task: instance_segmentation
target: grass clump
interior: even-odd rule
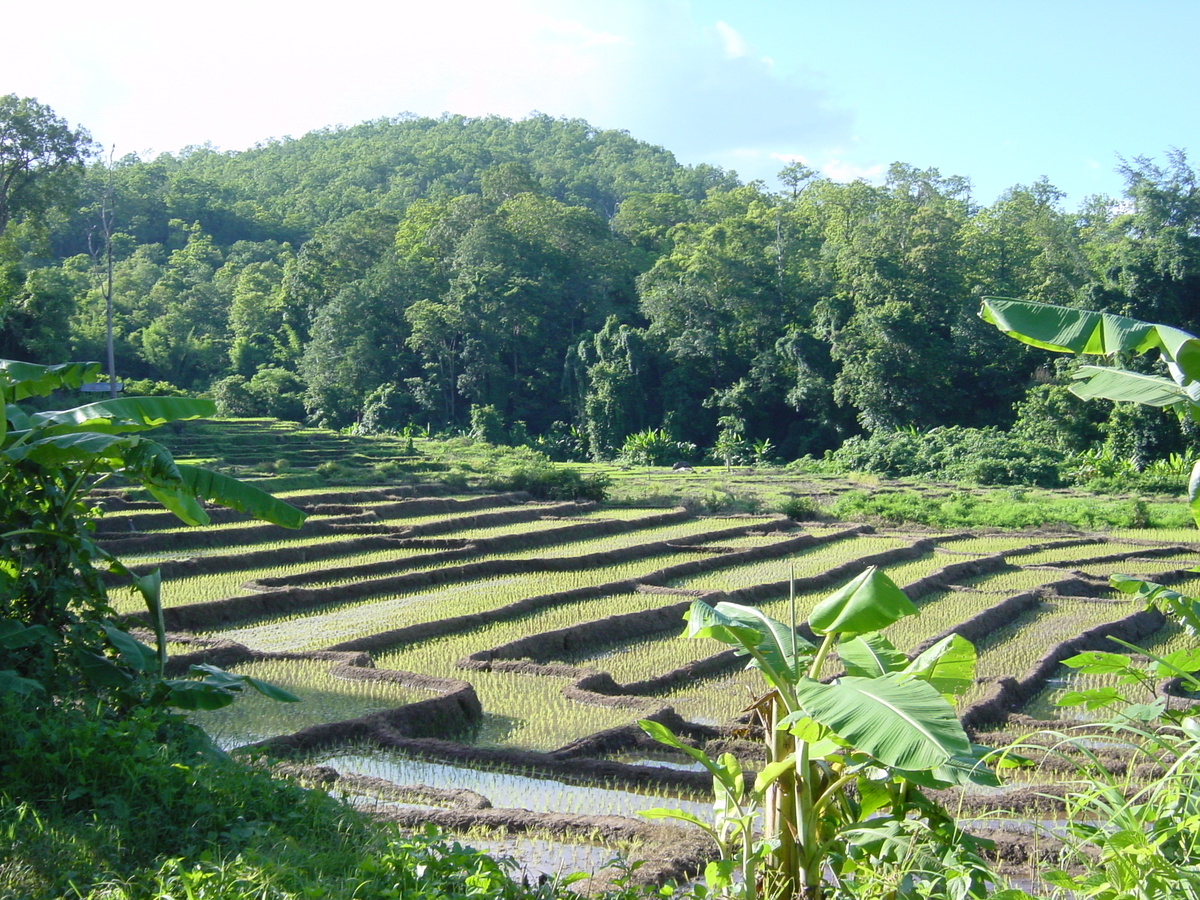
[[[73,897],[88,900],[137,900],[167,897],[212,898],[444,898],[467,897],[507,898],[567,896],[564,887],[527,888],[510,876],[509,864],[445,839],[432,830],[408,836],[373,821],[321,790],[312,790],[216,751],[200,730],[173,714],[141,709],[123,718],[66,704],[47,710],[10,695],[0,698],[6,728],[0,734],[0,765],[5,774],[0,796],[0,895],[6,898]]]
[[[1023,492],[1001,491],[976,492],[956,491],[941,495],[917,490],[899,489],[875,492],[853,490],[840,495],[829,510],[835,518],[851,521],[878,520],[893,524],[915,523],[938,528],[983,527],[1016,528],[1067,527],[1088,530],[1161,528],[1184,528],[1190,520],[1188,508],[1184,503],[1152,502],[1140,499],[1107,499],[1096,497],[1029,496]]]

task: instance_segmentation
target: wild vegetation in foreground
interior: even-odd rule
[[[545,896],[568,889],[564,884],[526,888],[509,878],[491,861],[450,845],[427,847],[433,839],[398,838],[380,826],[369,826],[320,792],[310,793],[301,803],[291,798],[289,785],[256,781],[263,776],[238,771],[197,732],[162,707],[184,705],[189,690],[176,680],[165,680],[159,656],[158,672],[150,648],[140,648],[118,629],[104,628],[105,601],[98,593],[89,598],[94,607],[76,623],[94,628],[91,647],[87,633],[71,632],[74,643],[63,649],[52,635],[27,622],[16,626],[8,619],[3,634],[5,649],[18,666],[3,673],[6,689],[4,714],[20,726],[1,743],[5,757],[6,782],[3,803],[4,827],[11,847],[2,864],[6,887],[13,896],[41,896],[67,893],[85,897],[105,897],[400,896],[467,896]],[[911,645],[914,635],[895,631],[889,640],[876,636],[855,637],[859,648],[851,654],[849,640],[837,651],[847,669],[853,664],[865,680],[853,704],[819,682],[820,663],[836,632],[859,635],[864,629],[857,618],[888,605],[871,600],[859,604],[854,591],[843,591],[817,604],[798,597],[793,606],[806,615],[813,631],[828,635],[804,679],[796,675],[792,639],[781,645],[782,626],[763,617],[756,606],[718,606],[715,611],[724,615],[699,626],[695,621],[692,629],[747,649],[794,691],[806,695],[803,712],[790,700],[769,724],[768,739],[780,739],[784,725],[788,740],[809,748],[811,768],[796,775],[797,819],[819,834],[822,818],[836,806],[844,821],[872,823],[859,829],[863,842],[838,849],[858,862],[853,870],[877,871],[870,861],[902,838],[871,818],[863,806],[887,794],[895,808],[922,802],[904,786],[920,783],[922,770],[906,750],[887,764],[898,770],[873,788],[871,759],[855,756],[862,749],[873,755],[882,750],[862,741],[874,740],[865,704],[878,696],[898,702],[910,668],[898,653]],[[1172,824],[1194,815],[1190,747],[1196,739],[1194,720],[1165,708],[1149,708],[1146,718],[1175,713],[1168,726],[1179,729],[1174,737],[1161,732],[1160,746],[1168,749],[1181,765],[1171,764],[1165,775],[1114,786],[1103,797],[1101,808],[1130,832],[1116,841],[1108,830],[1090,830],[1083,823],[1070,834],[1078,841],[1069,847],[1081,859],[1092,859],[1097,851],[1106,864],[1102,877],[1086,879],[1067,869],[1055,875],[1052,884],[1065,891],[1088,890],[1100,897],[1118,897],[1135,880],[1118,849],[1131,846],[1135,838],[1143,839],[1146,859],[1159,868],[1144,882],[1153,888],[1151,895],[1192,896],[1195,885],[1188,866],[1194,855],[1186,833]],[[1053,554],[1062,547],[1022,545],[1029,566],[1014,565],[1005,553],[992,559],[971,586],[984,596],[989,577],[995,594],[1009,599],[1028,598],[1020,616],[1011,616],[1008,625],[1020,626],[1024,617],[1057,624],[1050,631],[1075,634],[1112,619],[1112,598],[1044,594],[1041,587],[1052,574],[1039,571],[1041,566],[1084,560],[1083,546],[1089,542],[1110,553],[1093,556],[1092,562],[1110,558],[1117,540],[1083,539],[1057,559]],[[955,885],[936,878],[918,878],[916,868],[905,871],[903,853],[897,882],[885,884],[857,878],[828,886],[829,896],[936,896],[960,890],[979,897],[988,878],[980,860],[968,858],[964,875]],[[21,477],[32,477],[26,463],[51,471],[61,460],[51,448],[68,449],[79,428],[57,414],[49,419],[23,423],[7,436],[5,448]],[[944,534],[931,541],[900,541],[889,561],[915,585],[949,566],[930,566],[922,558],[933,545],[968,562],[980,560],[986,548],[965,549],[968,538]],[[946,649],[933,653],[933,644],[920,656],[940,690],[945,679],[966,683],[960,672],[961,656]],[[208,669],[194,696],[198,699],[262,684],[247,677]],[[684,545],[681,549],[702,554],[707,549],[714,564],[685,570],[691,572],[734,566],[750,559],[740,545],[704,547],[716,541],[698,541],[694,550]],[[788,755],[775,755],[754,788],[769,809],[787,810],[767,799],[773,786],[782,779],[790,781]],[[318,495],[313,500],[313,527],[345,525],[350,504]],[[147,422],[114,421],[110,419],[109,446],[127,462],[143,459],[134,452],[140,445],[120,436],[124,430],[142,428]],[[724,786],[726,801],[740,794],[743,778],[732,762],[705,756],[707,764]],[[808,897],[821,892],[819,854],[801,861],[799,874],[784,876],[783,884],[804,880]],[[1157,676],[1175,671],[1186,680],[1200,659],[1174,651],[1155,660]],[[954,748],[964,756],[979,756],[964,738],[947,731],[945,746],[933,764],[963,765]],[[155,456],[159,468],[134,469],[142,474],[153,471],[160,482],[143,477],[160,491],[182,490],[183,475],[171,475],[161,456]],[[1173,613],[1195,611],[1194,601],[1183,595],[1161,590],[1147,599]],[[740,850],[740,864],[750,866],[784,852],[769,842]],[[713,891],[739,893],[734,867],[718,867],[709,883]],[[666,567],[637,580],[670,588],[686,575],[683,567]],[[159,619],[159,643],[163,643],[163,609],[154,587],[137,574],[139,587]],[[925,595],[912,591],[935,621],[951,608],[926,587]],[[309,846],[320,829],[331,829],[346,843],[324,841],[314,867]],[[1148,565],[1152,557],[1170,565],[1170,553],[1148,554],[1144,547],[1115,554]],[[1092,676],[1118,665],[1108,657],[1084,659],[1080,667]],[[106,553],[93,554],[94,547],[84,536],[71,545],[81,559],[108,560]],[[504,559],[497,553],[494,561],[534,570],[542,562],[521,553]],[[1111,687],[1101,686],[1092,697],[1080,690],[1083,705],[1097,705],[1113,697]],[[743,813],[727,804],[717,820],[718,830],[741,819]],[[429,534],[447,533],[435,519],[416,517],[415,523]],[[151,689],[147,696],[158,700],[147,705],[136,697],[134,673]],[[28,438],[39,426],[57,429],[44,445]],[[489,659],[524,662],[501,646],[493,646]],[[44,687],[51,684],[66,702],[44,704]],[[124,517],[135,532],[146,526],[135,508]],[[391,529],[387,515],[359,516],[357,522],[372,517],[377,524],[363,527]],[[830,603],[836,609],[847,603],[850,618],[830,620]],[[1152,801],[1144,802],[1125,796],[1126,791],[1150,790]],[[66,486],[69,497],[80,482],[51,475],[51,480]],[[857,778],[857,794],[841,796],[837,789]],[[142,833],[160,820],[171,823],[143,841]],[[168,543],[179,536],[166,528],[150,528],[148,538],[157,530]],[[854,738],[847,738],[842,731],[846,715],[854,720]],[[758,646],[756,633],[774,642],[779,653]],[[295,861],[289,849],[303,846],[310,861]],[[747,549],[772,551],[771,542],[752,541]],[[795,558],[804,555],[784,539],[777,542]],[[1035,575],[1034,580],[1006,585],[1004,579]],[[40,649],[51,651],[52,660],[39,662],[36,651]],[[67,765],[68,777],[51,778],[49,773]],[[934,786],[948,778],[940,772],[927,776]],[[827,535],[834,544],[851,539],[847,534]],[[35,445],[42,449],[21,455],[13,449]],[[213,536],[236,533],[236,526],[214,530]],[[931,846],[962,846],[938,837]],[[766,627],[761,632],[743,627],[750,620]],[[955,828],[938,814],[936,828]],[[838,738],[851,741],[849,751],[839,750]],[[725,842],[737,842],[737,830],[725,833]],[[230,798],[222,794],[225,779],[231,779]],[[923,854],[920,866],[940,865]],[[37,574],[33,570],[19,569],[19,579]],[[42,534],[20,523],[21,534]],[[842,769],[852,756],[859,770]],[[870,623],[881,628],[890,624],[888,617]],[[77,509],[71,500],[61,509],[72,514]],[[1166,756],[1151,755],[1152,764],[1164,763]],[[1072,751],[1087,753],[1087,744],[1077,744]],[[1157,811],[1164,805],[1173,812],[1168,818]],[[672,740],[663,729],[655,729],[657,737]],[[475,545],[491,565],[491,554]],[[648,564],[654,567],[653,554],[644,554]],[[808,796],[814,807],[806,808],[802,797]],[[835,873],[849,871],[839,861]],[[458,573],[465,576],[470,571],[464,563]],[[950,612],[950,625],[962,617]],[[637,549],[632,541],[618,549]],[[997,647],[1008,648],[1014,642],[1005,640]],[[751,577],[763,588],[762,576]],[[984,661],[993,647],[984,647]],[[34,512],[46,512],[34,502]],[[860,552],[854,562],[867,560]],[[227,484],[224,493],[237,493]],[[903,820],[906,828],[919,824]],[[742,886],[754,884],[752,875]],[[894,591],[892,601],[904,596]],[[18,591],[16,598],[32,596]],[[445,874],[444,884],[435,880]]]

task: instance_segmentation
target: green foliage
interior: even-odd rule
[[[503,419],[494,407],[490,405],[482,406],[472,405],[469,412],[470,424],[470,437],[477,441],[497,445],[506,444],[508,440],[508,434]]]
[[[1144,322],[1123,316],[1001,298],[985,299],[980,316],[1003,332],[1027,344],[1049,350],[1109,357],[1112,366],[1080,366],[1071,392],[1085,399],[1099,398],[1166,409],[1176,414],[1181,421],[1200,422],[1200,402],[1197,398],[1197,385],[1200,381],[1200,339],[1180,329]],[[1168,375],[1146,375],[1123,365],[1127,358],[1157,350]],[[1200,460],[1193,467],[1189,488],[1190,506],[1196,521],[1200,524]]]
[[[769,690],[753,707],[764,734],[766,762],[749,789],[737,758],[726,752],[717,761],[681,742],[662,725],[644,720],[639,724],[650,736],[691,756],[712,774],[716,799],[712,824],[689,814],[660,809],[649,812],[652,817],[684,819],[703,828],[718,846],[722,859],[709,865],[704,876],[710,892],[718,896],[772,898],[853,896],[857,878],[878,879],[883,871],[923,870],[925,892],[945,891],[958,897],[984,897],[991,876],[977,852],[979,843],[956,828],[949,813],[920,790],[996,781],[982,761],[985,750],[970,743],[945,695],[963,691],[973,682],[974,648],[955,634],[910,661],[877,631],[917,610],[901,590],[876,568],[872,567],[813,608],[808,621],[810,632],[823,637],[815,647],[795,630],[752,607],[725,602],[713,607],[695,600],[688,614],[688,634],[729,644],[763,676]],[[826,661],[836,648],[847,672],[825,681]]]
[[[1043,880],[1056,889],[1055,896],[1098,898],[1104,900],[1133,897],[1155,900],[1200,896],[1200,844],[1195,826],[1200,817],[1200,709],[1200,647],[1190,646],[1159,656],[1112,637],[1117,644],[1149,660],[1141,664],[1130,654],[1091,650],[1063,661],[1066,666],[1083,674],[1106,676],[1108,686],[1065,692],[1058,705],[1112,710],[1116,718],[1091,727],[1087,736],[1053,735],[1053,753],[1075,771],[1067,797],[1067,822],[1058,832],[1063,846],[1061,866],[1042,873]],[[1176,620],[1192,638],[1200,636],[1200,602],[1160,585],[1114,574],[1112,586]],[[1128,762],[1119,771],[1103,763],[1095,748],[1128,754]],[[1175,686],[1167,693],[1160,688],[1165,679]]]
[[[855,521],[879,519],[894,524],[915,523],[940,528],[972,527],[1029,528],[1066,526],[1087,530],[1118,528],[1174,528],[1187,526],[1191,520],[1187,510],[1179,504],[1149,504],[1141,500],[1114,500],[1097,497],[1087,498],[1037,497],[1019,493],[993,491],[983,494],[960,490],[943,494],[901,489],[887,492],[852,490],[841,493],[829,508],[829,513],[838,520]]]
[[[694,461],[697,450],[696,445],[686,442],[673,440],[664,429],[647,429],[626,436],[624,444],[617,459],[624,464],[635,466],[665,466],[677,463],[690,463]]]
[[[487,488],[493,490],[526,491],[537,500],[566,501],[572,500],[600,502],[607,498],[609,479],[604,473],[586,475],[573,468],[544,463],[533,462],[519,465],[507,473],[490,478],[486,483]]]
[[[851,437],[838,450],[826,452],[823,468],[836,472],[861,472],[893,477],[920,477],[951,481],[964,481],[986,485],[1026,485],[1053,487],[1061,484],[1060,468],[1066,456],[1060,451],[992,428],[979,429],[950,426],[919,433],[914,430],[878,431],[867,437]]]
[[[820,518],[823,512],[819,504],[810,498],[804,497],[789,497],[780,505],[779,512],[795,521],[809,521]]]
[[[100,478],[118,476],[140,484],[189,525],[209,522],[199,498],[218,500],[236,509],[296,528],[305,515],[259,490],[213,472],[176,464],[164,447],[138,434],[166,422],[212,414],[212,402],[169,397],[104,400],[69,409],[33,413],[22,401],[94,380],[99,366],[82,364],[47,366],[0,360],[0,401],[7,407],[0,435],[0,599],[0,686],[48,705],[64,698],[86,696],[119,710],[130,710],[141,704],[186,706],[226,704],[246,683],[213,670],[200,682],[164,678],[165,648],[157,572],[137,577],[92,540],[94,511],[87,502],[86,493]],[[102,570],[126,576],[145,602],[159,645],[155,652],[113,625]]]
[[[481,898],[500,900],[568,898],[570,878],[530,889],[512,877],[510,864],[443,837],[431,828],[408,837],[372,822],[320,789],[309,789],[216,752],[199,729],[161,711],[142,710],[120,719],[65,705],[44,711],[9,695],[0,697],[0,713],[7,725],[0,736],[0,766],[6,774],[0,797],[0,895],[18,897],[74,896],[99,900],[142,900],[170,896],[232,900],[308,897]]]

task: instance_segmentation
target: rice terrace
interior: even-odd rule
[[[1065,691],[1104,683],[1105,676],[1073,675],[1060,661],[1084,650],[1113,650],[1112,636],[1163,654],[1185,644],[1182,629],[1107,586],[1114,571],[1142,577],[1191,595],[1200,591],[1200,542],[1189,528],[1106,528],[946,529],[865,521],[795,520],[752,500],[755,489],[826,499],[856,484],[776,469],[712,470],[694,476],[724,486],[726,503],[670,500],[690,476],[664,470],[608,471],[619,504],[531,499],[524,491],[479,489],[422,440],[352,438],[263,420],[194,423],[161,437],[178,458],[225,466],[243,476],[278,470],[262,484],[309,514],[297,532],[216,510],[209,528],[183,528],[157,504],[114,489],[102,493],[101,543],[136,571],[160,566],[173,669],[204,661],[271,682],[303,698],[295,705],[250,695],[224,710],[194,714],[223,747],[263,752],[391,821],[416,828],[430,822],[525,859],[534,871],[598,871],[618,851],[647,862],[637,876],[650,883],[693,878],[715,851],[700,831],[646,820],[638,811],[666,806],[709,815],[711,776],[648,738],[635,721],[656,720],[696,745],[732,750],[755,763],[745,710],[762,688],[741,657],[711,641],[682,639],[683,615],[695,598],[751,604],[785,623],[870,566],[882,568],[920,609],[886,631],[894,645],[910,656],[954,631],[976,643],[976,683],[957,698],[956,709],[973,739],[993,747],[1088,715],[1083,706],[1055,707]],[[1000,860],[1019,876],[1049,852],[1044,841],[1012,830],[1012,819],[1053,819],[1062,807],[1061,771],[1048,764],[1014,774],[1004,788],[945,800],[972,828],[997,838]],[[374,483],[312,485],[316,468],[332,478],[370,471]],[[134,618],[141,602],[114,588],[111,603]],[[894,489],[876,480],[866,492]]]

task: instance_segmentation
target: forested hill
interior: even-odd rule
[[[821,452],[857,432],[955,425],[1023,427],[1054,420],[1065,440],[1080,439],[1110,412],[1073,403],[1049,357],[1008,340],[975,318],[980,296],[1002,295],[1102,308],[1200,331],[1200,197],[1185,157],[1175,152],[1162,167],[1140,161],[1128,165],[1126,197],[1096,199],[1071,212],[1049,183],[1014,188],[982,207],[964,179],[897,163],[883,185],[834,183],[794,164],[783,171],[778,185],[744,184],[720,168],[680,166],[668,151],[580,121],[537,116],[521,121],[451,117],[378,120],[227,154],[200,147],[175,155],[40,170],[56,190],[1,197],[13,211],[0,230],[0,356],[46,361],[104,357],[106,220],[110,225],[118,375],[142,388],[212,391],[224,409],[370,427],[480,428],[518,440],[534,437],[563,455],[612,456],[632,433],[662,428],[657,438],[711,447],[721,439],[770,440],[782,457]],[[1138,425],[1164,447],[1161,421]]]

